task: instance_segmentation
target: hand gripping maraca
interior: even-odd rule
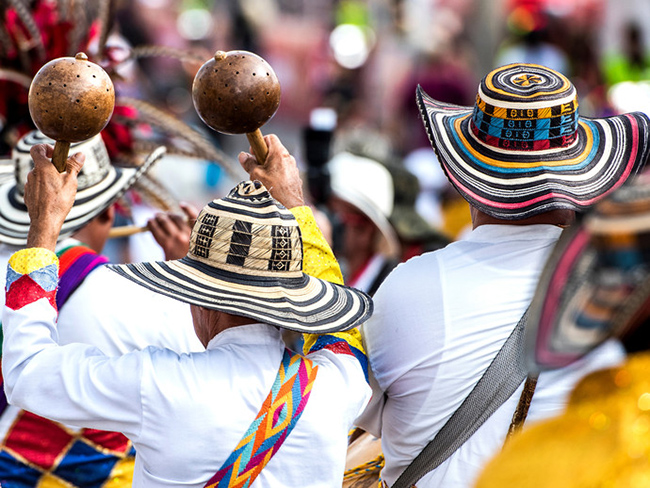
[[[36,127],[45,135],[56,141],[52,161],[60,173],[65,171],[70,143],[84,141],[96,135],[106,126],[112,114],[115,103],[115,93],[112,81],[106,72],[98,65],[89,61],[85,53],[79,53],[74,57],[64,57],[55,59],[42,66],[33,79],[29,91],[28,102],[30,114]]]
[[[278,79],[270,65],[258,55],[245,51],[217,51],[215,56],[202,65],[194,79],[192,89],[193,102],[200,118],[211,128],[224,134],[246,134],[257,160],[262,164],[266,159],[268,150],[259,128],[274,115],[280,104],[280,85]]]

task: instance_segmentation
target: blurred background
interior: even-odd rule
[[[404,258],[456,238],[468,229],[469,211],[450,188],[431,149],[414,101],[417,84],[434,98],[459,105],[473,105],[478,81],[492,68],[515,61],[543,64],[566,74],[578,88],[581,116],[600,117],[633,110],[650,111],[650,59],[648,55],[650,8],[649,0],[122,0],[3,0],[4,26],[0,31],[0,70],[16,69],[31,77],[44,60],[76,52],[64,40],[79,30],[91,58],[111,72],[118,96],[145,101],[157,110],[148,120],[160,122],[134,128],[154,141],[168,118],[184,122],[208,142],[219,155],[210,157],[212,150],[190,151],[176,138],[177,151],[158,165],[153,174],[174,199],[187,201],[200,208],[211,199],[221,196],[246,175],[237,167],[236,154],[250,147],[244,135],[222,135],[206,127],[195,113],[191,96],[192,81],[202,62],[219,50],[248,50],[260,55],[270,63],[280,80],[282,95],[278,112],[262,129],[263,134],[277,133],[303,170],[313,206],[327,210],[331,191],[327,162],[337,153],[349,152],[407,170],[417,181],[403,197],[434,230],[436,244],[407,250]],[[7,154],[26,123],[15,115],[25,108],[26,89],[13,94],[15,80],[6,74],[0,85],[0,151]],[[45,55],[25,62],[25,54],[39,47],[21,9],[29,9],[45,40]],[[144,107],[126,104],[112,118],[129,119],[132,107],[142,115]],[[132,201],[127,220],[137,220],[138,208]],[[107,18],[106,29],[97,31],[96,18]],[[392,209],[395,195],[377,195],[391,201],[387,213]]]

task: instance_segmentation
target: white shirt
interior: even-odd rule
[[[153,292],[126,279],[104,267],[99,267],[92,271],[72,294],[59,312],[58,323],[58,338],[60,345],[78,342],[94,345],[105,354],[111,356],[119,355],[149,346],[166,347],[178,352],[188,352],[205,350],[195,334],[189,309],[189,305]],[[9,405],[0,418],[0,439],[4,439],[20,411],[17,407]],[[0,243],[0,281],[5,284],[7,263],[12,254],[21,248]],[[67,239],[58,244],[57,249],[80,244],[75,239]],[[0,305],[4,306],[5,294],[0,292]]]
[[[200,488],[222,465],[255,418],[275,379],[284,349],[280,332],[274,327],[260,324],[235,327],[216,335],[205,352],[179,355],[171,350],[150,348],[110,359],[95,347],[81,344],[56,345],[56,313],[46,300],[41,299],[16,311],[5,307],[3,317],[4,345],[2,366],[8,401],[39,415],[54,418],[68,424],[121,432],[131,439],[137,452],[133,486],[162,487],[177,485]],[[286,441],[254,482],[253,487],[326,487],[341,486],[348,431],[371,395],[361,367],[353,356],[320,350],[309,355],[319,368],[307,406]]]
[[[560,228],[549,225],[481,225],[462,240],[452,243],[443,249],[416,257],[397,267],[385,281],[374,297],[375,313],[364,327],[363,332],[371,367],[379,387],[375,392],[371,404],[358,423],[377,436],[381,435],[386,464],[381,476],[390,486],[444,424],[476,384],[529,305],[545,261],[561,232]],[[523,384],[479,429],[473,436],[439,467],[422,478],[416,487],[470,488],[485,462],[501,448],[522,390]],[[610,341],[579,362],[561,370],[544,373],[540,376],[526,424],[560,413],[576,381],[588,372],[621,362],[625,354],[620,344]]]

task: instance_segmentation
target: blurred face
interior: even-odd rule
[[[343,226],[342,252],[344,258],[349,262],[364,261],[375,252],[375,243],[377,230],[373,222],[355,207],[347,202],[333,197],[329,205],[331,209]]]

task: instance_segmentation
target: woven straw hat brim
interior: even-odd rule
[[[346,330],[359,326],[371,316],[373,309],[372,300],[365,294],[357,290],[323,281],[304,274],[295,278],[258,277],[220,270],[203,264],[189,257],[173,261],[110,265],[109,268],[132,281],[153,291],[184,302],[236,315],[244,316],[265,323],[300,332],[313,333],[326,333]]]
[[[648,155],[650,119],[644,114],[638,112],[600,119],[579,118],[577,140],[568,147],[542,150],[510,151],[493,147],[479,140],[470,129],[473,108],[445,104],[432,99],[419,86],[415,95],[431,143],[449,180],[468,202],[488,215],[505,220],[517,220],[555,209],[584,210],[621,185],[645,163]]]
[[[165,154],[165,147],[159,147],[148,156],[141,166],[134,168],[118,168],[111,165],[108,175],[96,184],[77,192],[75,202],[62,227],[59,240],[64,239],[83,227],[94,218],[100,214],[122,195]],[[13,178],[9,181],[0,179],[0,242],[23,247],[26,243],[30,224],[29,216],[23,198],[17,190],[16,182]]]
[[[530,371],[536,371],[567,366],[580,358],[612,336],[620,336],[632,326],[647,309],[650,295],[650,270],[643,264],[643,253],[629,252],[625,249],[610,249],[622,262],[607,266],[602,262],[586,229],[583,222],[565,230],[553,250],[546,264],[530,307],[525,341]],[[625,243],[634,246],[635,236],[628,234]]]

